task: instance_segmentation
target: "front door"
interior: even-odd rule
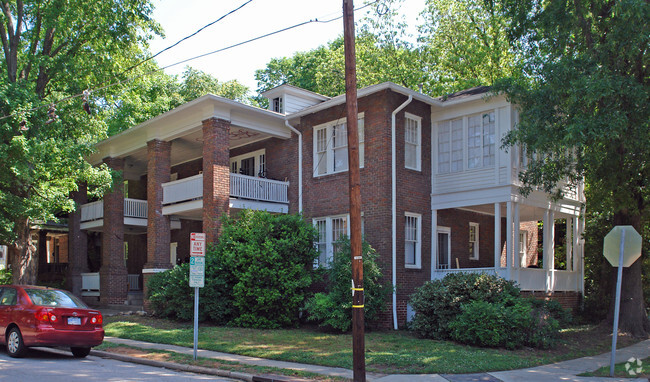
[[[437,269],[450,269],[450,230],[447,228],[443,228],[439,227],[437,231]]]

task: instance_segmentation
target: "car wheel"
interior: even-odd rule
[[[77,358],[83,358],[89,355],[91,348],[87,347],[71,347],[71,351],[74,357]]]
[[[17,327],[13,327],[9,332],[7,336],[7,349],[9,356],[17,358],[24,356],[27,349],[23,341],[20,331]]]

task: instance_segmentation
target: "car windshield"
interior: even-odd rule
[[[73,295],[67,292],[59,290],[41,289],[25,289],[26,292],[34,305],[54,307],[75,308],[87,308],[86,304]]]

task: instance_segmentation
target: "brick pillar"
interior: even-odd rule
[[[220,220],[221,214],[229,214],[230,179],[229,159],[230,161],[229,141],[230,122],[222,119],[212,118],[203,121],[203,231],[206,235],[206,243],[215,242],[219,234],[221,224]]]
[[[102,239],[102,265],[100,269],[100,304],[124,304],[127,299],[128,288],[127,271],[124,259],[124,204],[123,185],[122,181],[117,181],[110,190],[104,195],[103,202],[104,213]],[[112,170],[123,171],[123,160],[119,158],[105,158],[104,161]]]
[[[145,310],[150,310],[149,302],[146,298],[148,290],[148,282],[151,275],[171,268],[170,257],[170,221],[168,216],[164,216],[162,212],[163,206],[163,195],[162,184],[170,181],[171,157],[171,142],[152,140],[147,143],[148,153],[147,196],[148,215],[147,232],[147,261],[143,268],[143,290],[145,299],[144,304]]]
[[[81,206],[87,202],[87,190],[85,185],[80,185],[78,191],[72,192],[71,197],[75,203],[76,207],[75,212],[69,214],[68,221],[68,264],[69,262],[67,281],[67,288],[76,296],[81,297],[82,281],[81,273],[88,272],[87,249],[87,236],[86,232],[80,229],[81,212]]]

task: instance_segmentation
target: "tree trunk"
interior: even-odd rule
[[[646,313],[646,307],[643,294],[642,275],[642,268],[643,256],[629,267],[623,269],[621,292],[619,322],[619,331],[630,334],[633,336],[647,338],[650,333],[650,321]],[[614,225],[632,225],[638,232],[642,232],[639,216],[630,216],[621,211],[614,214]],[[606,321],[609,326],[613,325],[615,306],[615,293],[617,274],[617,269],[612,266],[611,276],[613,279],[613,286],[612,297],[609,312]]]
[[[24,285],[34,285],[37,283],[38,269],[37,253],[36,248],[32,242],[31,237],[29,219],[25,218],[16,222],[17,239],[12,249],[11,253],[10,262],[12,271],[13,283]]]

